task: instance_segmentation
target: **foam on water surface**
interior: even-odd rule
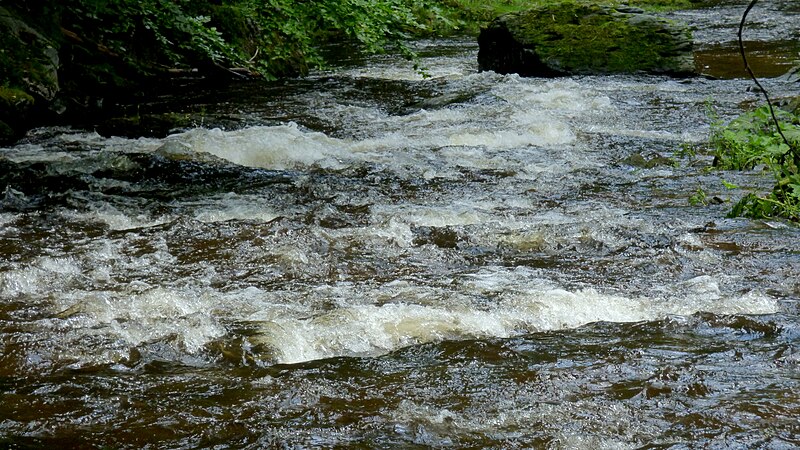
[[[259,311],[249,318],[258,324],[258,333],[249,338],[253,344],[265,345],[268,350],[262,357],[284,363],[295,363],[315,359],[353,355],[378,355],[410,345],[447,340],[503,338],[536,332],[574,328],[595,322],[611,322],[620,323],[659,320],[675,315],[689,315],[701,312],[720,314],[772,314],[779,310],[778,302],[757,292],[741,294],[721,292],[719,285],[712,277],[700,277],[670,286],[660,296],[636,297],[600,292],[591,288],[576,290],[564,289],[526,269],[508,270],[496,268],[455,280],[446,288],[434,288],[403,283],[372,287],[340,286],[338,297],[345,303],[329,311],[318,313],[306,310],[274,312]],[[374,304],[374,300],[382,297],[387,303]]]
[[[207,153],[240,165],[281,170],[316,165],[328,168],[335,168],[339,166],[336,157],[342,152],[343,146],[340,141],[326,136],[321,133],[301,131],[296,124],[268,127],[254,127],[241,130],[226,132],[219,129],[197,129],[167,138],[166,143],[176,142],[187,150],[196,153]]]
[[[747,295],[737,298],[717,296],[709,298],[702,294],[695,297],[685,297],[686,302],[677,302],[677,298],[657,299],[629,298],[599,293],[593,290],[571,292],[563,289],[552,289],[544,291],[529,291],[510,296],[488,310],[453,308],[449,306],[436,307],[398,303],[379,306],[361,306],[337,310],[309,319],[280,319],[263,325],[262,335],[256,338],[257,342],[266,344],[274,351],[277,362],[290,363],[337,356],[382,354],[405,346],[454,339],[504,338],[520,334],[577,327],[598,321],[624,323],[661,319],[673,314],[692,314],[700,311],[721,314],[769,314],[778,311],[775,301],[761,295]]]
[[[426,80],[407,62],[380,55],[358,68],[339,68],[280,83],[227,86],[167,102],[183,113],[196,106],[221,126],[241,120],[258,125],[237,129],[191,129],[161,138],[129,139],[63,129],[34,131],[21,145],[0,149],[0,164],[15,171],[0,175],[0,252],[0,394],[0,434],[23,447],[59,443],[108,447],[265,447],[640,448],[644,446],[786,447],[796,440],[797,306],[797,227],[723,216],[743,190],[725,191],[705,168],[711,155],[682,160],[679,151],[707,139],[710,102],[728,119],[759,98],[746,81],[623,75],[537,79],[477,71],[474,41],[440,58],[423,56],[440,44],[415,43],[432,78]],[[774,181],[754,173],[726,173],[732,183],[768,192]],[[686,199],[700,187],[726,203],[691,207]],[[648,169],[627,164],[633,154],[675,163]],[[766,80],[777,93],[798,89]]]
[[[160,139],[103,138],[95,133],[69,133],[45,144],[27,144],[3,151],[15,163],[47,163],[50,172],[84,181],[98,192],[67,191],[67,205],[55,208],[56,215],[68,223],[98,225],[108,236],[75,244],[70,255],[15,261],[0,276],[0,296],[50,304],[55,327],[73,327],[73,342],[84,332],[116,349],[108,357],[118,359],[123,349],[160,345],[182,354],[203,355],[220,342],[240,338],[252,344],[263,361],[293,363],[336,356],[385,354],[406,346],[446,340],[505,338],[543,331],[575,328],[594,322],[640,322],[705,312],[720,314],[771,314],[780,310],[775,300],[754,290],[737,290],[724,272],[724,257],[695,234],[664,229],[662,220],[636,211],[624,202],[590,194],[594,183],[618,176],[616,189],[636,176],[611,170],[605,148],[596,149],[587,133],[666,142],[697,141],[697,127],[678,132],[624,112],[632,105],[653,114],[641,97],[657,93],[676,105],[691,87],[670,82],[644,87],[632,80],[527,79],[473,71],[448,63],[433,72],[441,97],[456,99],[451,103],[422,103],[391,109],[362,97],[343,102],[333,92],[310,92],[300,97],[321,118],[315,129],[293,122],[231,130],[197,128]],[[653,286],[589,285],[561,273],[561,267],[581,266],[586,273],[610,268],[628,251],[630,264],[655,266]],[[237,173],[243,166],[288,174],[279,188],[232,185],[192,194],[192,185],[217,181],[203,172]],[[381,78],[403,83],[421,83],[419,76],[392,63],[372,67],[369,73],[346,69],[342,76],[368,83]],[[128,178],[102,177],[105,172],[129,174],[147,168],[160,185],[151,188]],[[80,361],[102,361],[78,344],[70,355]],[[0,223],[11,231],[22,218],[3,212]],[[517,265],[525,263],[554,269],[549,276]],[[174,181],[168,170],[198,170]],[[687,276],[697,267],[710,267],[709,275]],[[237,324],[245,324],[253,335],[237,336]],[[619,92],[625,92],[627,105],[619,103]],[[675,279],[660,275],[675,269]],[[19,192],[20,204],[32,201]],[[6,197],[18,195],[9,185]]]

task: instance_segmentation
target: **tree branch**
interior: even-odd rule
[[[789,148],[788,152],[782,156],[782,161],[790,154],[792,155],[796,166],[800,164],[800,151],[792,145],[781,130],[780,123],[776,115],[767,91],[759,81],[751,68],[747,59],[742,36],[746,21],[747,16],[752,9],[756,4],[758,0],[752,0],[747,7],[742,16],[738,31],[738,41],[740,53],[746,70],[750,77],[761,91],[767,103],[772,119],[779,134]]]

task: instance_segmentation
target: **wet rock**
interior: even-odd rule
[[[3,35],[2,40],[4,47],[2,58],[4,75],[19,83],[21,88],[33,95],[49,101],[53,100],[59,91],[58,74],[59,59],[56,44],[41,33],[29,25],[22,19],[14,15],[7,9],[0,7],[0,29]],[[15,73],[22,73],[18,80],[14,80],[12,74],[13,64],[24,70]]]
[[[787,97],[782,97],[774,99],[773,106],[789,112],[794,114],[800,116],[800,96],[791,96]]]
[[[4,87],[0,86],[0,143],[12,141],[19,136],[21,130],[19,125],[21,120],[27,116],[34,104],[34,98],[22,90]]]
[[[33,115],[45,110],[60,91],[57,69],[59,65],[59,58],[55,43],[6,8],[0,7],[0,83],[4,84],[0,89],[0,143],[8,142],[18,137],[24,130],[25,121]]]
[[[523,76],[539,76],[548,77],[575,74],[600,74],[641,72],[685,76],[695,73],[691,32],[684,25],[648,14],[637,8],[620,6],[615,7],[566,2],[560,2],[498,17],[480,32],[478,60],[481,70],[490,70],[500,73],[517,73]]]
[[[457,231],[450,227],[436,227],[420,226],[413,229],[415,235],[414,240],[414,245],[422,245],[431,244],[440,248],[453,249],[458,247],[459,242],[464,239]]]
[[[105,119],[98,118],[86,124],[79,124],[92,128],[100,134],[106,136],[120,136],[133,138],[144,136],[161,138],[176,133],[199,127],[210,128],[208,129],[219,128],[225,130],[234,130],[243,128],[247,126],[271,124],[275,123],[267,120],[247,118],[240,115],[232,114],[195,113],[191,112],[184,113],[174,112],[161,112],[122,116],[112,116]]]
[[[774,105],[783,109],[796,115],[800,115],[800,96],[789,96],[791,97],[776,98]],[[792,83],[800,83],[800,66],[797,66],[780,77],[776,79],[780,81]]]
[[[433,110],[442,109],[450,106],[456,104],[469,102],[479,95],[483,93],[483,91],[466,91],[464,92],[457,92],[435,96],[407,105],[402,112],[408,114],[421,110]]]
[[[8,142],[12,141],[15,135],[15,131],[7,124],[0,119],[0,143],[4,142]]]
[[[777,79],[788,82],[800,82],[800,66],[797,66],[788,71],[788,72]]]
[[[673,166],[676,161],[658,154],[655,154],[648,157],[640,153],[634,153],[621,161],[623,164],[638,168],[647,169],[651,169],[662,166]]]

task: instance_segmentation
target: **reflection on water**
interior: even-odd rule
[[[729,204],[690,207],[686,199],[700,187],[724,200],[736,198],[705,170],[711,159],[701,153],[693,164],[676,154],[684,143],[701,143],[708,134],[707,103],[712,102],[724,119],[738,113],[741,104],[757,100],[746,81],[623,76],[538,80],[476,72],[475,45],[453,40],[444,44],[419,43],[434,79],[424,80],[402,61],[378,56],[365,67],[344,67],[279,86],[238,86],[208,95],[221,100],[207,114],[246,117],[237,129],[195,128],[160,138],[123,138],[67,129],[41,129],[13,148],[0,149],[0,415],[0,446],[15,448],[409,448],[551,448],[724,447],[791,448],[798,442],[800,337],[798,229],[792,225],[723,218]],[[728,176],[734,184],[764,189],[772,182],[755,172]],[[800,87],[770,79],[768,86],[789,94]]]
[[[789,72],[800,64],[800,45],[795,41],[785,41],[783,42],[744,42],[745,50],[748,63],[757,77],[762,78],[781,77]],[[738,43],[715,44],[694,53],[697,70],[705,75],[717,78],[740,78],[748,76],[745,70]]]

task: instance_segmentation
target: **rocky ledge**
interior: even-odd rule
[[[654,16],[636,8],[621,6],[616,7],[570,2],[560,2],[501,16],[484,28],[479,35],[479,63],[481,70],[489,70],[504,74],[515,73],[525,76],[551,77],[576,74],[647,73],[687,76],[695,73],[691,32],[685,25]]]

